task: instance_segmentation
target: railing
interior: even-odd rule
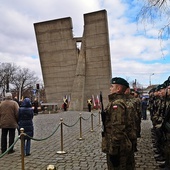
[[[25,170],[24,161],[24,136],[26,136],[31,139],[37,141],[41,141],[46,140],[53,136],[57,131],[59,128],[60,126],[61,140],[61,150],[56,152],[58,153],[56,154],[65,154],[66,152],[64,150],[64,143],[63,126],[65,126],[70,128],[72,127],[79,123],[80,127],[79,137],[78,140],[83,140],[82,131],[82,120],[86,121],[90,119],[91,117],[91,128],[90,132],[94,132],[94,122],[93,118],[98,116],[99,120],[99,127],[101,124],[101,117],[100,110],[98,114],[99,115],[95,115],[92,111],[91,114],[88,118],[83,118],[81,113],[80,112],[78,120],[74,123],[75,124],[69,125],[65,123],[64,124],[63,118],[60,118],[60,122],[59,124],[52,133],[48,136],[40,139],[36,138],[30,136],[25,133],[23,128],[20,129],[20,135],[16,138],[14,142],[4,153],[0,155],[0,159],[1,158],[6,154],[7,154],[10,149],[17,143],[20,138],[21,140],[21,164],[22,170]]]
[[[55,112],[56,111],[58,110],[58,103],[53,103],[55,102],[51,103],[41,103],[41,107],[43,107],[42,113],[43,111],[43,113],[47,110],[50,115],[51,111]]]

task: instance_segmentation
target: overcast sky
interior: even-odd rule
[[[161,41],[158,38],[161,22],[159,21],[153,24],[140,23],[135,20],[141,8],[140,0],[64,0],[17,0],[13,1],[9,0],[0,0],[0,62],[10,62],[22,67],[28,68],[36,73],[38,77],[42,79],[42,75],[34,28],[33,24],[39,22],[56,19],[67,17],[72,17],[74,37],[82,36],[83,30],[83,14],[105,9],[108,15],[109,34],[110,40],[110,46],[112,69],[112,77],[120,76],[126,79],[130,82],[136,80],[145,87],[145,86],[149,85],[150,79],[152,84],[162,84],[170,75],[170,52],[169,54],[170,41],[166,39]]]

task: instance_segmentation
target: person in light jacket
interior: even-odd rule
[[[18,112],[19,106],[16,102],[12,100],[12,94],[9,92],[5,94],[5,100],[0,103],[0,128],[2,129],[1,138],[1,153],[4,153],[7,149],[7,136],[9,132],[9,147],[14,143],[15,135],[15,131],[18,126]],[[10,154],[14,152],[15,152],[13,148],[13,147],[7,152]]]

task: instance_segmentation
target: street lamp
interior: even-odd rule
[[[149,79],[149,83],[151,87],[151,76],[155,74],[153,73],[151,75],[150,73]]]

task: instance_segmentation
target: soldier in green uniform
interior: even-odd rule
[[[164,83],[166,86],[166,90],[165,105],[165,110],[164,119],[162,125],[162,129],[165,136],[164,146],[165,162],[165,163],[160,165],[161,168],[164,168],[164,170],[169,170],[170,168],[170,82],[169,78]]]
[[[141,136],[141,114],[142,116],[141,111],[141,100],[139,95],[141,94],[137,91],[134,91],[134,104],[135,102],[134,106],[136,110],[137,115],[136,120],[136,127],[137,131],[136,129],[137,137],[138,138],[142,137]]]
[[[151,121],[152,121],[154,110],[154,97],[155,99],[154,94],[155,88],[152,88],[149,92],[149,98],[148,105],[148,109],[150,113],[150,117]]]
[[[106,152],[107,160],[108,170],[128,170],[129,166],[128,161],[128,157],[132,150],[132,144],[127,134],[126,129],[128,125],[128,117],[126,100],[127,100],[124,93],[129,86],[129,84],[125,79],[118,77],[116,77],[111,79],[111,85],[110,89],[109,102],[106,108],[104,113],[105,115],[105,121],[103,122],[105,131],[104,131],[102,139],[102,150],[105,154]],[[133,170],[133,168],[130,168],[129,170]]]
[[[157,88],[158,93],[159,97],[157,101],[157,106],[154,108],[157,108],[156,112],[155,112],[152,121],[153,119],[153,123],[155,132],[155,142],[154,146],[158,152],[158,155],[155,156],[156,161],[163,161],[165,160],[164,155],[164,148],[163,150],[164,144],[164,135],[161,127],[164,119],[165,109],[165,86],[164,84],[160,84]]]
[[[136,121],[138,118],[136,108],[135,109],[136,104],[134,98],[135,100],[134,96],[134,92],[133,94],[132,89],[128,88],[125,93],[126,95],[126,99],[127,111],[126,109],[128,116],[128,120],[126,128],[126,132],[132,144],[132,148],[131,152],[128,157],[127,169],[134,169],[135,167],[135,161],[134,152],[138,151],[137,150],[137,128]]]

